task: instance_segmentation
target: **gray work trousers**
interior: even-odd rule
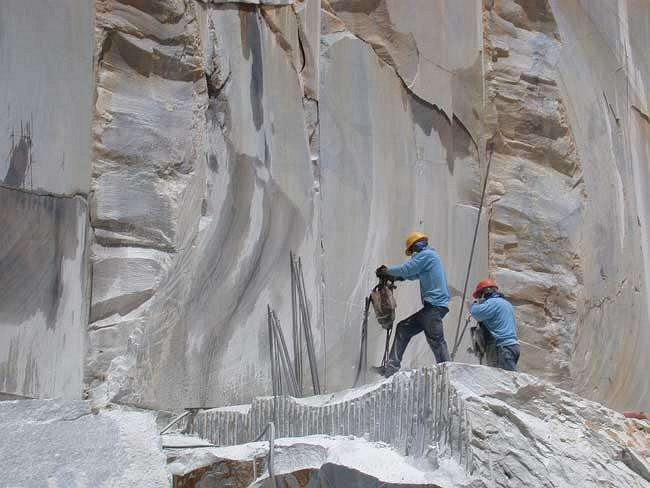
[[[496,347],[497,351],[497,367],[505,370],[512,371],[517,371],[517,364],[519,359],[520,353],[520,348],[518,344],[511,344],[513,345],[499,346]]]
[[[487,366],[494,367],[510,371],[517,371],[517,365],[520,354],[520,348],[518,344],[503,346],[497,346],[493,338],[486,346],[485,363]]]
[[[450,361],[450,357],[445,339],[442,319],[448,313],[448,309],[444,307],[437,307],[426,303],[423,308],[407,318],[399,322],[396,327],[395,338],[390,353],[388,363],[386,366],[387,372],[389,375],[400,369],[403,355],[411,339],[420,332],[424,332],[427,342],[432,350],[437,363]]]

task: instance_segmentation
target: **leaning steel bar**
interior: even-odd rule
[[[294,371],[298,388],[298,395],[302,397],[303,383],[303,372],[302,349],[302,330],[298,313],[298,303],[295,272],[294,255],[292,250],[290,252],[291,294],[292,316],[292,326],[294,361]]]
[[[358,386],[361,375],[363,375],[363,383],[365,383],[367,379],[367,337],[368,321],[370,302],[371,301],[370,297],[366,297],[362,325],[361,342],[359,360],[354,382],[354,387]]]
[[[297,396],[298,391],[298,387],[288,350],[280,324],[276,314],[274,310],[272,310],[272,317],[274,325],[274,329],[276,334],[276,343],[280,344],[279,350],[285,375],[287,379],[287,385],[292,396]]]
[[[310,364],[310,369],[314,391],[314,394],[319,395],[321,392],[318,371],[318,367],[314,347],[308,306],[307,304],[306,289],[304,281],[304,276],[302,268],[302,263],[300,258],[298,258],[298,272],[297,276],[300,287],[299,294],[301,305],[303,319],[303,323],[307,348]]]
[[[479,229],[481,217],[485,199],[486,190],[490,172],[492,158],[494,150],[491,147],[486,168],[485,176],[483,182],[480,204],[475,225],[472,244],[463,290],[459,311],[457,327],[451,357],[452,361],[454,360],[458,349],[462,340],[467,327],[464,328],[462,334],[459,334],[461,327],[462,317],[466,299],[467,289],[469,281]]]
[[[171,427],[187,416],[191,414],[191,410],[189,410],[173,419],[170,423],[165,426],[159,433],[161,435],[168,431]]]

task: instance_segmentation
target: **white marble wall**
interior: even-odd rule
[[[91,168],[90,137],[92,94],[93,3],[70,1],[7,0],[0,3],[0,135],[0,340],[0,392],[33,397],[53,397],[80,398],[82,393],[89,287],[87,277],[86,237],[88,225],[87,197]]]
[[[446,260],[455,293],[461,288],[478,199],[477,136],[452,112],[454,68],[462,71],[464,84],[480,58],[479,37],[468,38],[469,46],[448,65],[444,96],[431,102],[419,99],[406,88],[403,79],[369,45],[349,34],[331,34],[326,27],[319,55],[321,28],[319,2],[311,1],[285,7],[250,7],[194,3],[183,11],[168,2],[161,13],[106,5],[97,18],[100,25],[93,190],[93,298],[87,378],[95,395],[114,396],[124,402],[170,407],[238,403],[270,389],[266,305],[272,304],[288,332],[290,325],[289,250],[303,257],[321,381],[329,390],[350,386],[358,353],[362,302],[373,283],[373,269],[382,262],[401,260],[405,233],[416,228],[427,230]],[[464,112],[480,113],[480,87],[472,85],[463,96],[459,80],[458,101]],[[414,312],[420,299],[416,286],[405,285],[400,292],[400,316]],[[412,348],[410,364],[430,364],[433,357],[422,339]],[[372,361],[378,360],[380,331],[372,325]],[[481,11],[475,1],[464,22],[474,28]],[[431,21],[447,27],[445,9],[428,12]],[[485,271],[485,253],[480,253],[475,277]],[[450,315],[447,334],[453,336],[456,318]],[[457,13],[448,22],[462,22]]]
[[[647,281],[650,268],[648,249],[649,202],[646,187],[650,149],[650,132],[648,96],[650,92],[650,64],[647,57],[650,10],[647,3],[629,0],[597,1],[551,2],[562,40],[558,63],[561,79],[560,87],[568,101],[568,114],[582,159],[585,185],[588,200],[582,237],[582,255],[584,271],[584,298],[580,307],[575,349],[571,366],[577,391],[622,409],[643,409],[650,405],[650,385],[647,379],[650,360],[647,350],[650,343],[649,311],[650,297]]]
[[[90,340],[93,345],[87,376],[97,395],[118,391],[122,401],[161,406],[225,404],[249,398],[252,391],[265,391],[269,386],[266,306],[272,303],[288,327],[289,250],[302,254],[306,264],[306,279],[314,309],[318,298],[316,249],[318,240],[316,191],[305,118],[302,81],[297,72],[298,18],[289,6],[266,12],[256,7],[205,6],[196,3],[169,23],[170,39],[164,48],[153,40],[158,32],[149,24],[154,13],[137,11],[134,26],[147,41],[139,41],[125,33],[108,35],[99,72],[95,149],[96,161],[94,221],[96,244],[93,250],[94,288],[101,292],[93,306]],[[123,12],[109,11],[99,22],[108,26],[121,20]],[[171,61],[156,65],[156,51],[168,49]],[[104,178],[112,179],[120,192],[107,193]],[[127,57],[140,44],[147,49],[138,59]],[[129,51],[110,39],[116,35]],[[133,240],[135,227],[143,239]]]
[[[348,35],[332,34],[324,38],[320,111],[324,259],[325,319],[328,335],[328,375],[331,386],[339,388],[350,384],[353,377],[364,299],[375,282],[374,270],[380,263],[394,264],[404,261],[404,239],[409,232],[416,229],[429,232],[432,245],[439,251],[445,264],[449,283],[456,305],[463,286],[476,215],[478,178],[476,150],[471,139],[459,125],[451,120],[453,116],[409,93],[391,68],[380,60],[368,45]],[[400,283],[398,291],[398,321],[421,307],[417,283]],[[434,360],[423,337],[417,337],[407,353],[406,365],[429,364]],[[371,320],[369,361],[379,364],[384,346],[383,330]],[[454,339],[457,320],[457,307],[445,320],[448,342]],[[480,253],[475,265],[473,279],[485,272],[484,253]],[[484,248],[486,233],[482,232],[481,240]]]
[[[93,74],[92,8],[66,2],[8,0],[1,4],[0,84],[11,88],[0,93],[0,181],[1,216],[0,269],[5,277],[0,298],[0,392],[34,396],[80,396],[85,345],[85,380],[93,395],[148,406],[170,408],[243,402],[270,389],[265,314],[267,304],[274,306],[287,333],[290,325],[289,250],[303,257],[319,366],[328,390],[350,385],[358,352],[363,298],[373,284],[377,265],[402,261],[404,236],[414,228],[428,232],[445,263],[453,300],[445,325],[448,342],[453,340],[479,196],[485,139],[499,126],[507,141],[497,148],[489,209],[481,226],[471,285],[491,269],[516,301],[528,349],[521,365],[619,408],[641,408],[648,400],[646,345],[650,342],[646,219],[650,205],[644,191],[650,135],[647,89],[649,69],[646,58],[648,7],[634,0],[552,1],[549,8],[514,1],[442,0],[160,1],[148,3],[97,0]],[[398,289],[398,320],[419,306],[417,284],[404,284]],[[422,337],[407,352],[406,366],[429,364],[433,357]],[[369,362],[380,361],[383,332],[371,321]],[[543,127],[531,137],[510,137],[536,120]],[[86,221],[92,223],[92,252],[86,253]],[[510,97],[508,104],[489,101],[496,92]],[[558,126],[570,135],[550,138]],[[92,265],[92,284],[86,280],[87,261]],[[496,59],[483,57],[484,41]]]

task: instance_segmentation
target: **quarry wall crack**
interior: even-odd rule
[[[20,188],[7,185],[0,183],[0,188],[4,189],[38,196],[43,197],[49,197],[65,199],[80,199],[87,203],[88,201],[88,196],[86,193],[78,192],[68,194],[64,194],[37,189],[36,190],[32,189]]]

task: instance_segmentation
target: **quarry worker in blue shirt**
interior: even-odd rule
[[[426,339],[429,344],[438,363],[449,361],[450,357],[445,339],[442,320],[449,310],[448,306],[450,297],[443,265],[437,252],[428,245],[428,237],[420,232],[413,232],[406,239],[406,254],[412,257],[402,265],[387,267],[383,265],[377,269],[377,277],[390,277],[409,280],[419,280],[421,298],[423,306],[419,311],[398,323],[396,327],[395,338],[391,349],[388,362],[383,370],[379,369],[380,374],[389,377],[400,369],[402,358],[408,344],[414,336],[424,331]]]
[[[492,338],[496,348],[496,354],[490,354],[490,342],[488,342],[487,353],[488,365],[511,371],[517,371],[517,365],[520,354],[520,350],[517,336],[515,311],[513,307],[499,291],[497,284],[493,279],[487,279],[479,282],[473,294],[475,301],[471,307],[471,314],[476,321],[485,328]]]

